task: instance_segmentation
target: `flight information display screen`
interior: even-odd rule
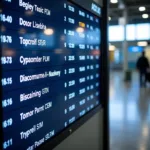
[[[1,100],[2,103],[1,108],[3,118],[2,122],[3,140],[3,150],[33,150],[45,143],[82,117],[92,110],[100,104],[100,47],[101,43],[100,34],[100,18],[92,13],[76,5],[65,0],[2,0],[3,7],[0,11],[1,24],[1,71],[2,75],[1,84],[2,91]]]

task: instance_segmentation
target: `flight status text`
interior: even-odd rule
[[[2,123],[4,140],[3,141],[3,150],[35,150],[47,141],[54,137],[67,127],[72,124],[92,110],[100,104],[100,46],[101,42],[100,35],[100,19],[90,12],[64,0],[46,1],[48,0],[3,0],[3,9],[0,14],[0,18],[2,23],[0,39],[2,51],[1,57],[2,79],[1,78],[2,93],[1,108],[3,112],[3,119]],[[99,11],[95,5],[91,7],[96,11]]]

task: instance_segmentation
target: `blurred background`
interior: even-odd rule
[[[116,69],[123,70],[127,65],[129,69],[134,70],[135,68],[135,63],[139,56],[141,52],[145,50],[150,62],[150,1],[148,0],[110,0],[109,9],[109,49],[110,57],[111,69]]]

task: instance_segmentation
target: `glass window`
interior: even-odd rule
[[[147,24],[137,24],[136,29],[136,39],[139,40],[146,40],[150,39],[150,24],[146,23]]]
[[[116,25],[118,26],[110,26],[109,29],[109,41],[112,42],[119,41],[123,41],[125,37],[124,34],[124,26],[120,25]]]
[[[128,41],[132,41],[136,40],[136,25],[134,24],[129,24],[131,25],[127,25],[126,31],[127,33],[126,38]]]

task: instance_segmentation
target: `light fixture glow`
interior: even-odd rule
[[[109,22],[111,19],[111,17],[109,17]]]
[[[22,27],[19,31],[19,34],[26,34],[26,30],[23,28]]]
[[[109,51],[115,51],[116,49],[117,48],[113,45],[109,45]]]
[[[84,28],[79,27],[75,30],[79,33],[83,33],[84,32]]]
[[[148,42],[144,41],[139,42],[137,44],[138,46],[142,46],[143,47],[148,46]]]
[[[25,14],[28,16],[32,16],[34,13],[33,12],[28,10],[27,12],[26,10]]]
[[[146,9],[146,8],[142,6],[143,7],[139,7],[139,11],[145,11]]]
[[[86,25],[84,24],[86,23],[80,22],[79,21],[79,26],[83,28],[85,28]]]
[[[110,2],[114,4],[119,2],[117,1],[119,0],[111,0]]]
[[[142,18],[146,19],[150,16],[148,14],[144,14],[143,13]]]
[[[46,29],[45,31],[44,29],[44,34],[47,35],[51,35],[55,32],[54,31],[53,29]]]

